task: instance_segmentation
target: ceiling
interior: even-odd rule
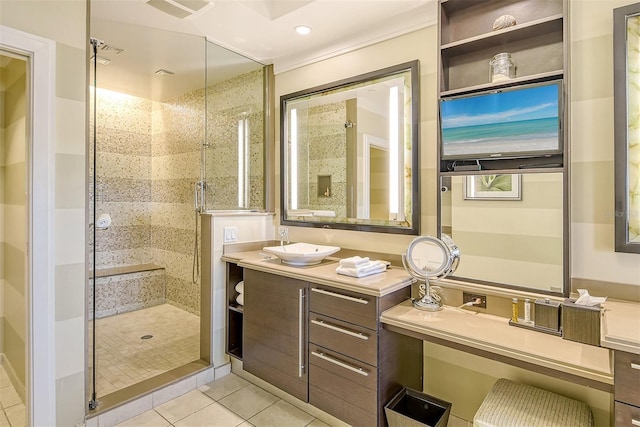
[[[202,69],[204,58],[204,38],[216,44],[217,55],[222,55],[226,62],[251,63],[233,52],[263,64],[273,64],[276,74],[435,24],[437,0],[150,0],[161,6],[188,16],[179,18],[148,4],[148,0],[91,0],[91,36],[103,40],[109,45],[125,50],[118,55],[111,51],[98,52],[98,56],[107,57],[113,61],[107,66],[100,66],[102,81],[108,74],[109,88],[140,96],[153,92],[151,99],[165,98],[184,85],[176,82],[197,79],[202,88],[202,77],[196,73],[196,68]],[[161,83],[144,82],[157,68],[165,68],[177,74],[163,77],[164,81],[171,81],[172,90],[160,89]],[[312,32],[304,36],[294,33],[294,26],[306,25],[312,28]]]

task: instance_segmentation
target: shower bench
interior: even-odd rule
[[[100,318],[153,306],[165,303],[165,288],[166,280],[164,267],[148,263],[100,269],[96,270],[95,298],[96,312],[96,318]],[[93,301],[89,302],[89,313],[93,312]]]

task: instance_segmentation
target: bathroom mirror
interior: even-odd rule
[[[454,277],[463,281],[558,295],[568,295],[568,249],[565,188],[563,172],[548,173],[459,175],[441,177],[440,212],[440,222],[441,234],[451,236],[464,256],[464,261],[457,270]]]
[[[640,253],[640,133],[638,112],[640,108],[640,73],[637,66],[640,56],[638,48],[640,41],[640,3],[614,9],[614,100],[615,174],[615,250],[619,252]]]
[[[419,94],[418,61],[413,61],[340,81],[282,96],[281,101],[281,223],[287,225],[408,234],[419,234],[418,150]]]

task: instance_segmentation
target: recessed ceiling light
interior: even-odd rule
[[[311,27],[304,25],[299,25],[294,28],[295,32],[301,35],[306,35],[310,33],[312,29],[311,28]]]

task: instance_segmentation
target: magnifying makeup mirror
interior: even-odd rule
[[[439,311],[442,307],[442,299],[437,295],[431,293],[429,279],[441,279],[445,277],[456,270],[460,257],[460,253],[458,248],[455,244],[452,239],[443,234],[441,239],[430,236],[421,236],[414,239],[409,245],[405,254],[402,255],[403,264],[408,273],[419,281],[424,281],[424,296],[420,299],[413,300],[413,304],[416,308],[427,311]]]

